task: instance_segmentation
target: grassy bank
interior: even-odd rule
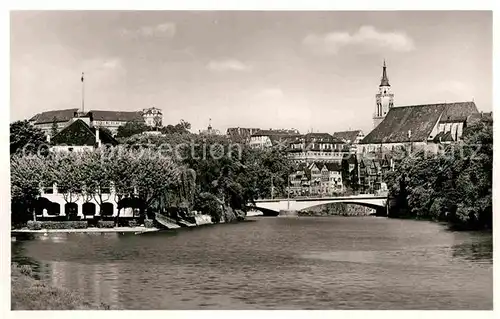
[[[51,286],[35,278],[31,267],[24,265],[20,266],[14,263],[11,266],[11,309],[14,310],[106,310],[111,308],[103,303],[96,305],[87,302],[79,296],[67,290]]]

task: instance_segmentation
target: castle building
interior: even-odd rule
[[[376,107],[373,119],[374,128],[378,126],[383,120],[389,111],[394,105],[394,95],[391,91],[391,88],[387,74],[386,65],[385,60],[384,60],[382,76],[381,82],[379,86],[378,92],[376,95]]]
[[[154,128],[162,126],[163,118],[162,110],[155,107],[150,107],[152,108],[146,108],[142,110],[142,116],[146,124],[147,125]]]
[[[147,109],[140,111],[119,111],[97,110],[91,110],[80,115],[90,118],[93,126],[109,129],[113,135],[117,133],[118,127],[130,122],[138,122],[147,124],[152,123],[150,126],[161,126],[162,122],[161,117],[161,110],[153,108],[151,108],[156,110]],[[81,113],[79,109],[75,108],[70,109],[56,110],[47,111],[37,114],[28,120],[32,125],[41,129],[47,135],[53,135],[52,132],[53,128],[57,128],[58,132],[73,122],[74,114],[77,113]]]

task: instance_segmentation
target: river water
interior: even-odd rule
[[[99,234],[60,234],[12,243],[12,257],[14,261],[33,264],[41,278],[56,286],[66,288],[80,294],[90,301],[104,302],[118,309],[493,309],[492,234],[478,232],[453,232],[436,223],[421,221],[387,219],[374,217],[303,217],[299,218],[255,217],[245,222],[139,235]]]

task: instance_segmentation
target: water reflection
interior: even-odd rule
[[[118,309],[122,308],[119,302],[119,289],[120,283],[119,268],[119,264],[112,263],[102,264],[83,264],[61,261],[54,261],[42,265],[38,271],[42,274],[42,277],[48,280],[54,287],[63,287],[81,295],[86,296],[88,301],[97,304],[103,302],[113,306]]]
[[[492,235],[467,232],[449,232],[443,226],[428,222],[371,218],[268,218],[246,223],[205,227],[193,230],[154,233],[137,236],[112,234],[100,235],[70,234],[42,240],[32,240],[12,243],[13,258],[28,261],[33,258],[39,263],[42,276],[54,285],[80,293],[91,302],[104,302],[117,309],[401,309],[492,309]]]

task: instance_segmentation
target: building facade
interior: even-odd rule
[[[353,130],[351,131],[346,131],[334,132],[332,136],[337,139],[344,142],[345,144],[349,145],[349,151],[354,154],[357,152],[357,145],[364,137],[364,133],[360,130]]]
[[[331,162],[340,163],[345,153],[349,153],[349,145],[327,133],[308,133],[308,134],[297,136],[289,142],[288,154],[291,159],[297,162],[303,162],[307,163],[318,162]]]
[[[286,149],[290,141],[301,134],[297,129],[281,129],[275,130],[271,129],[269,130],[260,130],[255,133],[251,135],[249,142],[250,147],[255,148],[262,148],[260,149],[275,147],[281,147]]]
[[[155,107],[149,107],[151,108],[146,108],[142,110],[142,116],[146,124],[147,125],[154,128],[162,127],[163,123],[163,117],[162,110]]]
[[[228,128],[226,132],[227,137],[232,141],[234,142],[243,143],[249,143],[250,141],[251,136],[261,130],[259,129],[261,128],[242,128],[238,127],[234,128]]]
[[[298,170],[289,176],[290,182],[289,192],[291,197],[310,196],[332,196],[343,193],[344,189],[342,178],[342,172],[341,165],[338,163],[311,162],[313,163],[303,163],[299,166]]]

